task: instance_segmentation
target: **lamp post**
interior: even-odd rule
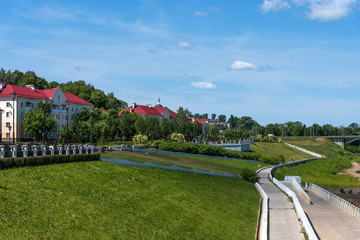
[[[2,142],[2,116],[1,116],[0,129],[0,142]],[[2,115],[4,112],[4,110],[0,109],[0,115]]]
[[[67,124],[66,139],[66,145],[68,145],[68,134],[69,128],[68,124],[69,120],[68,112],[69,106],[69,102],[66,101],[65,105],[66,107],[67,115],[66,120],[67,118]]]
[[[94,108],[91,108],[91,146],[93,143],[93,116]]]
[[[46,108],[46,103],[47,101],[45,97],[43,99],[43,107],[44,115],[43,130],[43,145],[45,145],[45,135],[46,137],[45,131],[46,115],[46,111],[44,110],[46,110],[45,106]]]
[[[13,102],[13,107],[12,105],[13,111],[13,145],[15,145],[15,130],[14,132],[15,128],[15,124],[14,121],[15,123],[14,108],[14,102],[16,98],[16,93],[14,90],[11,94],[11,95]]]

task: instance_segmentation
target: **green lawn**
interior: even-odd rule
[[[283,140],[290,143],[321,154],[327,158],[289,167],[284,167],[275,171],[275,177],[280,180],[284,180],[284,176],[300,176],[303,183],[307,182],[311,182],[326,188],[329,187],[360,187],[360,180],[348,174],[343,174],[343,170],[351,167],[351,162],[355,161],[359,161],[359,156],[342,149],[337,145],[331,141],[326,139],[306,138],[286,138]]]
[[[102,153],[101,156],[105,158],[117,158],[134,161],[141,162],[151,162],[166,165],[173,165],[192,169],[193,168],[209,171],[215,171],[225,173],[239,174],[240,170],[243,168],[248,168],[254,170],[256,170],[262,167],[266,166],[266,164],[260,163],[255,163],[233,160],[222,159],[218,159],[202,157],[197,157],[181,155],[170,154],[150,153],[134,152],[128,151],[115,151],[111,152]]]
[[[101,161],[97,162],[82,162],[10,169],[0,171],[0,239],[254,239],[259,207],[259,196],[254,185],[239,179],[184,172],[171,171],[146,167],[123,166]]]
[[[250,146],[251,151],[253,151],[258,154],[264,156],[268,157],[271,156],[283,155],[285,158],[287,163],[292,161],[312,158],[314,157],[310,155],[290,147],[283,143],[277,143],[259,142],[255,142],[255,144]]]

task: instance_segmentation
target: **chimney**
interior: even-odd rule
[[[35,90],[35,86],[33,85],[25,85],[26,88],[32,88],[30,89]]]
[[[133,109],[137,106],[136,103],[133,103],[132,107]]]

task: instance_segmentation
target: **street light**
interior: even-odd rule
[[[68,119],[69,119],[68,112],[69,106],[69,102],[66,101],[65,105],[66,107],[67,115],[66,119],[67,118],[67,124],[66,139],[66,145],[68,145],[68,134],[69,128],[68,124],[69,120]]]
[[[43,99],[43,106],[44,116],[43,131],[43,145],[45,145],[45,135],[46,137],[45,131],[46,115],[45,106],[47,101],[45,97]]]
[[[0,134],[0,142],[2,142],[2,125],[1,127],[2,124],[0,124],[0,131],[1,129]],[[4,113],[4,110],[0,109],[0,115],[1,115]],[[1,116],[1,120],[2,120],[2,116]],[[2,123],[2,121],[0,122]]]
[[[13,145],[15,145],[15,134],[14,129],[15,131],[15,126],[14,121],[15,123],[14,119],[15,120],[14,116],[15,118],[14,113],[14,102],[16,98],[16,93],[14,90],[11,94],[11,95],[13,102],[13,107],[12,105],[13,111]]]
[[[91,146],[93,143],[93,118],[94,108],[91,108]]]

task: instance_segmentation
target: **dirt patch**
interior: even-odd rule
[[[320,137],[316,139],[316,141],[323,142],[327,142],[328,140],[328,139],[321,137]]]
[[[348,169],[345,170],[345,173],[348,174],[349,174],[355,177],[360,178],[360,164],[357,162],[352,162],[352,167]]]
[[[333,193],[351,203],[352,203],[358,207],[360,207],[360,188],[339,188],[341,189],[328,188],[327,190]]]

